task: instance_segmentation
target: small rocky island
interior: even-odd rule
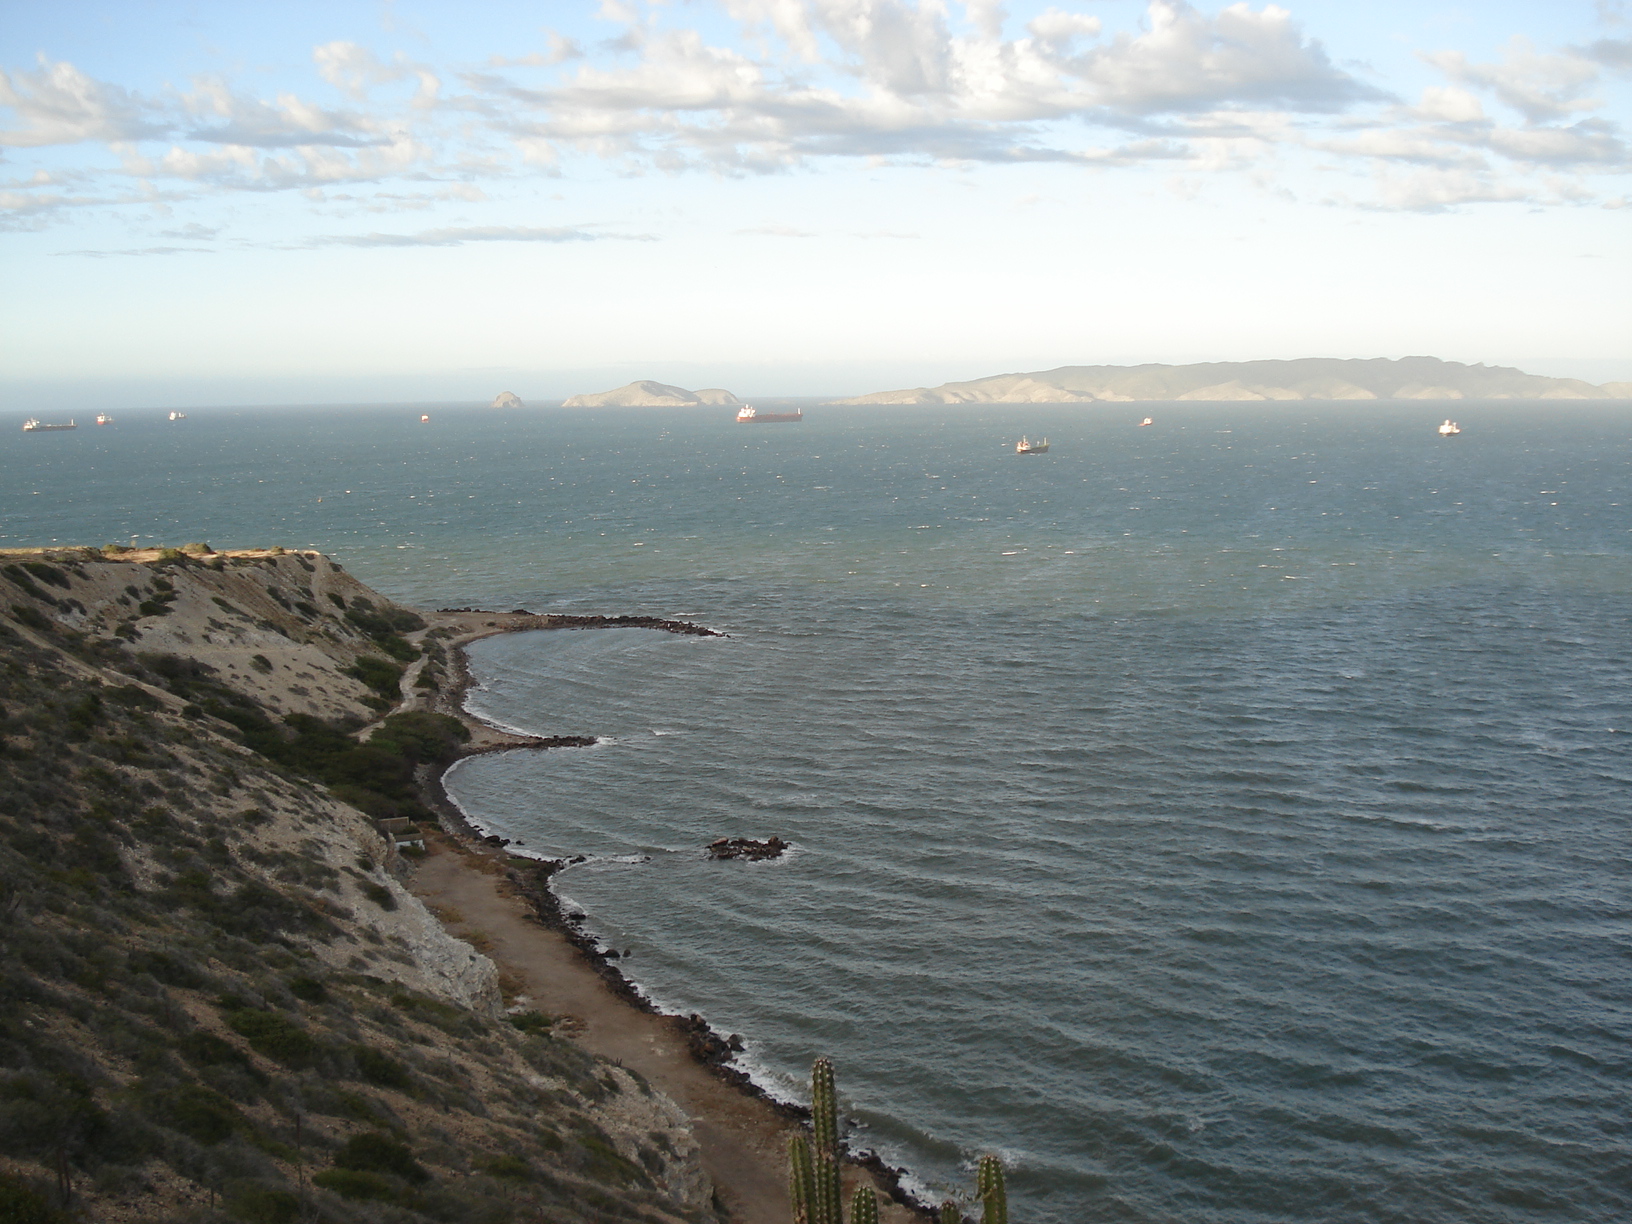
[[[524,408],[526,404],[514,393],[507,390],[498,394],[491,403],[490,407],[502,409]]]
[[[733,838],[723,837],[711,842],[707,848],[709,859],[743,859],[754,861],[778,858],[790,848],[788,843],[775,836],[762,841],[739,837]]]

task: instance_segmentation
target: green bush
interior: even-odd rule
[[[226,1212],[233,1218],[248,1224],[294,1224],[301,1212],[301,1201],[293,1192],[262,1186],[246,1186],[236,1190],[227,1197]]]
[[[307,976],[299,976],[289,980],[286,985],[292,995],[304,1001],[312,1003],[320,1003],[328,1000],[328,992],[324,982]]]
[[[53,626],[52,622],[40,612],[34,608],[23,605],[11,605],[11,611],[13,618],[21,624],[37,631],[50,631]]]
[[[237,1108],[223,1096],[199,1085],[190,1084],[151,1095],[146,1102],[144,1111],[154,1122],[183,1134],[204,1146],[212,1146],[230,1137],[241,1119]]]
[[[526,1011],[508,1017],[508,1022],[519,1031],[531,1035],[543,1035],[549,1033],[554,1023],[554,1018],[535,1011]]]
[[[504,1154],[479,1162],[477,1168],[491,1176],[513,1180],[531,1180],[534,1176],[534,1171],[527,1161],[512,1154]]]
[[[415,764],[444,762],[455,756],[460,745],[469,741],[470,732],[462,722],[452,716],[421,711],[410,711],[389,716],[370,742],[376,745],[390,748]]]
[[[70,589],[71,585],[69,578],[64,572],[56,567],[43,562],[23,561],[23,567],[32,574],[49,584],[58,586],[63,589]]]
[[[297,1066],[311,1064],[319,1050],[317,1042],[300,1026],[279,1013],[247,1008],[229,1012],[225,1018],[227,1025],[247,1039],[254,1050],[286,1065]]]
[[[377,1086],[404,1091],[412,1087],[412,1080],[406,1068],[386,1054],[369,1046],[357,1046],[354,1051],[354,1058],[359,1072],[364,1080]]]
[[[342,1168],[334,1168],[317,1173],[312,1179],[313,1184],[333,1192],[345,1198],[355,1200],[393,1202],[399,1197],[396,1185],[385,1177],[373,1173]]]
[[[0,1173],[0,1219],[9,1224],[67,1224],[69,1217],[64,1213],[52,1207],[46,1198],[14,1175]]]
[[[389,1174],[414,1184],[421,1184],[429,1180],[429,1175],[405,1145],[387,1135],[376,1132],[365,1132],[350,1137],[335,1154],[333,1161],[336,1168],[356,1171]]]
[[[394,699],[400,696],[400,684],[404,669],[378,656],[361,655],[347,673],[385,697]]]

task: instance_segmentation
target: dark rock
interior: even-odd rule
[[[707,850],[710,859],[744,859],[755,861],[780,857],[789,847],[788,843],[774,836],[762,842],[745,838],[719,838],[709,844]]]

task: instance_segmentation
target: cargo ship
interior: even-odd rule
[[[790,413],[759,413],[754,407],[745,405],[739,411],[735,418],[737,423],[771,423],[798,422],[802,420],[802,410],[796,410]]]
[[[1017,454],[1039,454],[1046,453],[1049,449],[1049,443],[1046,438],[1036,442],[1031,441],[1024,435],[1021,440],[1017,443],[1015,448]]]
[[[1451,419],[1447,418],[1442,425],[1438,427],[1438,432],[1441,437],[1448,437],[1458,435],[1461,431],[1459,425]]]
[[[45,423],[36,418],[29,418],[22,426],[23,432],[35,432],[73,430],[77,429],[77,424],[72,419],[67,423]]]
[[[96,424],[100,426],[114,423],[114,419],[112,415],[105,413],[99,413],[96,418]]]

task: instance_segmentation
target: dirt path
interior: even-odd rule
[[[635,1070],[678,1104],[693,1121],[704,1164],[734,1224],[787,1224],[790,1218],[786,1180],[786,1138],[792,1127],[771,1106],[720,1080],[692,1057],[682,1036],[664,1018],[638,1010],[616,996],[583,957],[562,935],[538,922],[525,899],[507,893],[502,858],[479,847],[465,848],[439,836],[429,843],[429,855],[416,866],[409,887],[440,914],[452,934],[475,943],[517,983],[531,1006],[546,1014],[567,1016],[572,1036],[589,1050]],[[891,1224],[905,1224],[920,1218],[886,1201],[880,1217]],[[865,1171],[850,1169],[846,1179],[868,1176]]]

